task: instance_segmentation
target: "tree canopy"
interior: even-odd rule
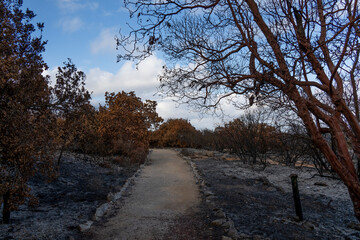
[[[196,147],[199,143],[195,142],[199,140],[198,135],[198,131],[194,128],[188,120],[184,119],[168,119],[167,121],[160,125],[159,129],[153,132],[151,138],[152,144],[158,147]]]
[[[134,92],[120,92],[116,94],[107,92],[105,95],[105,105],[100,107],[98,115],[98,129],[104,148],[104,155],[112,155],[116,154],[123,155],[130,158],[132,161],[140,163],[145,160],[149,146],[149,130],[152,128],[156,128],[162,120],[156,113],[156,107],[157,103],[155,101],[147,100],[143,102],[136,96]]]
[[[53,111],[57,119],[57,141],[60,146],[60,153],[58,159],[58,164],[59,166],[62,155],[64,149],[74,143],[74,139],[78,138],[81,133],[83,122],[79,120],[84,116],[88,114],[87,112],[91,112],[90,100],[91,98],[90,94],[85,87],[85,82],[86,76],[84,72],[78,70],[74,63],[73,64],[70,58],[68,61],[64,63],[64,67],[58,67],[58,71],[56,75],[56,81],[55,86],[51,88],[52,96],[52,105]]]
[[[52,160],[54,152],[51,143],[52,137],[53,119],[50,107],[51,93],[48,86],[48,78],[42,75],[43,69],[47,68],[42,58],[45,43],[40,36],[32,35],[37,30],[30,21],[35,17],[34,13],[29,10],[23,12],[20,8],[21,4],[10,1],[0,1],[0,8],[0,107],[0,194],[4,197],[3,216],[3,222],[8,223],[10,215],[10,211],[15,209],[30,196],[30,190],[26,184],[29,178],[39,171],[52,175]],[[39,23],[40,31],[42,26]]]

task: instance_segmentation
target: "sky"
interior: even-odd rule
[[[58,67],[62,65],[69,57],[77,68],[86,73],[86,87],[92,94],[92,105],[97,106],[104,103],[104,96],[105,92],[135,91],[135,94],[143,100],[154,100],[158,102],[157,113],[166,120],[170,118],[186,118],[198,129],[213,129],[224,122],[238,116],[240,112],[231,105],[225,103],[222,107],[225,114],[217,115],[200,113],[186,105],[179,105],[170,98],[161,97],[157,94],[159,84],[157,77],[166,63],[161,57],[161,53],[157,53],[140,63],[137,69],[135,62],[125,61],[117,62],[117,54],[115,37],[120,32],[125,33],[129,30],[127,25],[131,20],[122,0],[23,0],[23,9],[30,8],[36,15],[33,23],[42,22],[46,25],[43,32],[43,39],[48,41],[43,57],[49,68],[45,73],[51,76],[53,82]]]

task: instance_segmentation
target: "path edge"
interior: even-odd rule
[[[202,176],[199,170],[191,157],[186,156],[181,153],[181,149],[175,149],[180,157],[185,160],[192,170],[194,176],[196,180],[196,184],[198,187],[201,194],[205,199],[206,203],[212,208],[213,214],[217,219],[210,223],[215,226],[218,226],[223,228],[225,234],[222,238],[222,240],[229,240],[242,239],[237,230],[232,219],[226,215],[222,208],[218,207],[214,200],[218,197],[212,192],[209,186]]]
[[[120,191],[114,193],[112,192],[108,193],[107,198],[107,202],[102,204],[96,208],[95,212],[92,218],[92,220],[88,220],[88,221],[82,224],[79,224],[79,228],[80,232],[84,233],[90,231],[90,230],[95,222],[100,222],[105,216],[110,214],[115,208],[116,203],[122,198],[124,194],[128,189],[135,181],[135,178],[139,176],[146,165],[148,165],[150,161],[149,157],[152,152],[152,149],[150,149],[148,154],[143,164],[141,164],[135,173],[125,181],[120,190]]]

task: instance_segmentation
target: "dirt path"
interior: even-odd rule
[[[196,207],[200,202],[200,196],[192,173],[190,168],[185,161],[178,157],[175,151],[162,149],[156,149],[150,154],[151,164],[146,166],[141,173],[136,179],[130,196],[125,200],[124,204],[119,210],[115,216],[111,218],[101,227],[95,227],[92,231],[94,235],[94,239],[102,240],[109,239],[143,239],[163,239],[164,235],[168,234],[168,230],[173,224],[175,220]]]

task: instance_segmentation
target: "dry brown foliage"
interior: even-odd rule
[[[145,160],[149,146],[149,130],[158,126],[158,124],[163,120],[156,114],[156,102],[148,100],[142,102],[140,98],[136,97],[134,92],[121,92],[117,93],[105,93],[105,105],[100,107],[97,115],[98,123],[98,137],[100,138],[99,149],[100,153],[104,155],[122,155],[129,158],[131,162],[137,163],[141,163]]]
[[[152,145],[159,147],[178,147],[182,148],[189,147],[195,147],[200,144],[198,136],[199,135],[198,131],[194,128],[188,120],[184,119],[170,119],[163,123],[157,131],[153,132],[151,138]]]
[[[27,182],[36,172],[42,172],[51,177],[55,174],[52,162],[55,150],[51,143],[54,138],[52,130],[56,124],[50,107],[51,93],[48,87],[48,79],[42,75],[43,69],[47,67],[43,61],[41,54],[44,50],[44,43],[41,37],[34,36],[35,28],[30,22],[34,17],[34,13],[28,10],[24,12],[19,9],[20,5],[11,1],[0,1],[0,8],[0,114],[0,194],[4,197],[3,212],[3,222],[8,224],[10,217],[10,211],[14,210],[28,198],[33,202]],[[37,24],[40,29],[42,29],[42,24]]]

